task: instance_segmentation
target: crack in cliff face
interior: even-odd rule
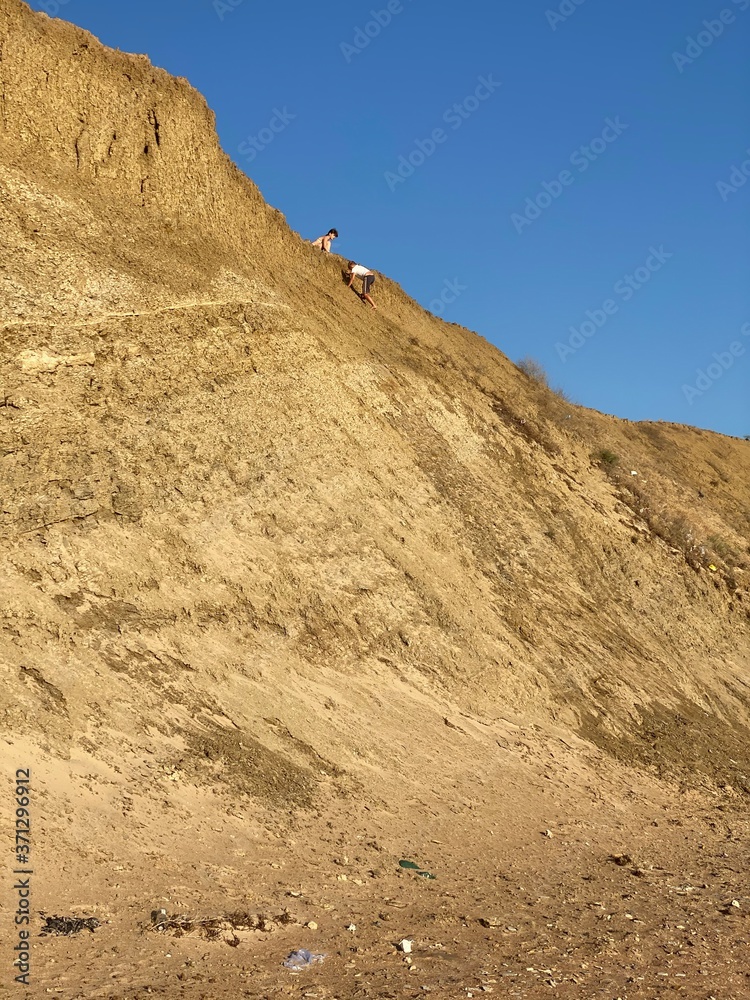
[[[157,147],[160,147],[161,143],[160,132],[160,125],[155,109],[151,109],[148,114],[149,121],[153,129],[155,140]]]
[[[87,134],[88,128],[84,120],[81,119],[82,128],[76,137],[74,143],[76,158],[76,170],[79,171],[82,169],[83,152],[82,142]]]

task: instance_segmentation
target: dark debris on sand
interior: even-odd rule
[[[44,925],[40,933],[43,935],[51,934],[68,936],[77,934],[84,930],[89,930],[92,934],[96,928],[100,926],[99,920],[94,917],[87,917],[83,918],[52,916],[50,917],[43,917],[44,921]]]

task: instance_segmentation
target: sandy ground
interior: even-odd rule
[[[341,998],[415,996],[462,997],[484,993],[507,997],[630,998],[676,996],[738,1000],[748,993],[747,815],[734,792],[683,791],[638,772],[625,773],[602,753],[558,733],[456,717],[445,730],[466,752],[450,761],[405,770],[402,782],[386,781],[382,798],[328,792],[315,810],[259,814],[255,802],[213,789],[198,790],[150,755],[123,754],[128,793],[96,757],[36,762],[34,806],[46,819],[34,832],[33,908],[49,916],[97,917],[100,927],[71,936],[38,935],[43,918],[34,918],[31,963],[35,994],[79,998],[286,996]],[[304,971],[290,972],[281,963],[300,947],[327,957]],[[163,908],[172,922],[192,920],[193,929],[155,928],[150,914]],[[431,880],[399,865],[411,860],[434,876]],[[213,938],[199,921],[222,918]],[[32,750],[15,742],[11,752],[20,760]],[[408,956],[398,949],[403,938],[414,942]]]

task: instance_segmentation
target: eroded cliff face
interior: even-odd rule
[[[6,315],[26,316],[72,314],[83,316],[181,299],[241,297],[253,288],[248,278],[259,271],[261,243],[273,245],[283,227],[279,215],[264,204],[254,184],[234,167],[218,146],[212,113],[201,96],[187,84],[152,66],[147,58],[105,49],[94,37],[70,24],[32,13],[26,5],[10,0],[0,5],[1,62],[0,147],[2,151],[3,227],[8,236],[2,291]]]
[[[360,784],[393,772],[394,745],[426,761],[447,703],[478,714],[556,722],[629,759],[692,767],[707,739],[715,749],[712,774],[745,773],[749,640],[745,573],[750,485],[746,443],[676,427],[641,427],[575,408],[528,379],[480,337],[430,316],[387,279],[378,282],[379,313],[371,314],[341,281],[340,264],[307,248],[218,147],[211,113],[198,93],[141,58],[107,50],[83,30],[33,14],[18,0],[1,0],[2,94],[2,347],[0,354],[1,493],[3,725],[65,756],[84,739],[115,761],[120,746],[180,745],[198,773],[206,760],[190,756],[198,735],[216,749],[228,735],[262,748],[271,774],[282,760],[305,771],[304,802],[319,782],[307,774],[316,754]],[[594,454],[615,451],[636,487],[605,473]],[[684,719],[699,720],[677,745],[651,738],[655,717],[665,731],[681,733]]]

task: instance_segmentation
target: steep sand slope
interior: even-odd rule
[[[324,259],[302,242],[218,148],[210,113],[197,93],[138,57],[111,52],[83,31],[32,13],[18,0],[0,0],[2,223],[0,406],[2,622],[0,637],[2,760],[8,772],[30,760],[41,777],[36,819],[49,908],[74,899],[72,885],[104,864],[90,899],[116,917],[114,878],[141,917],[156,896],[194,906],[236,892],[263,858],[285,858],[332,881],[330,850],[356,840],[366,870],[381,848],[362,846],[381,836],[395,856],[439,828],[444,860],[462,844],[477,863],[491,848],[510,865],[525,844],[530,868],[555,865],[528,844],[554,818],[580,816],[584,829],[566,842],[582,872],[593,842],[606,854],[612,815],[635,831],[669,805],[673,777],[684,790],[727,784],[733,801],[750,793],[750,628],[747,575],[750,481],[749,444],[682,427],[631,424],[571,405],[528,378],[479,336],[430,316],[387,279],[378,281],[378,314],[367,309],[341,281],[341,261]],[[707,818],[699,837],[726,836]],[[53,851],[64,859],[69,873],[53,875]],[[678,850],[666,834],[657,850]]]

